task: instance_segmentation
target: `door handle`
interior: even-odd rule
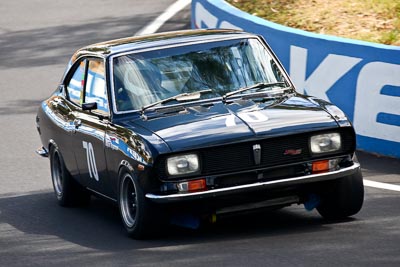
[[[80,126],[81,126],[82,123],[80,119],[75,119],[73,122],[73,123],[76,129],[77,128]]]

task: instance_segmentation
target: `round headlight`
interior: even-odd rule
[[[330,133],[326,134],[316,135],[311,137],[310,142],[311,152],[316,154],[320,153],[324,153],[337,151],[341,149],[341,138],[339,133]]]
[[[181,155],[170,157],[167,160],[167,170],[168,174],[172,176],[189,174],[198,172],[199,170],[199,160],[197,154],[183,154],[185,155]]]

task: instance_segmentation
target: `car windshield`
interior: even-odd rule
[[[147,106],[168,105],[186,101],[179,97],[173,97],[183,94],[190,94],[201,91],[211,90],[205,94],[197,94],[197,98],[184,98],[191,101],[199,99],[205,99],[225,96],[234,91],[235,95],[248,94],[256,91],[260,94],[260,88],[251,88],[258,84],[269,84],[273,86],[265,86],[265,91],[286,87],[288,84],[278,66],[264,45],[257,38],[249,38],[188,45],[154,50],[138,53],[133,53],[113,58],[113,87],[117,111],[140,110]],[[241,88],[249,88],[240,92]],[[161,100],[168,99],[168,101]]]

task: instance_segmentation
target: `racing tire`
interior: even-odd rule
[[[329,220],[337,220],[344,219],[355,214],[359,212],[362,207],[364,199],[364,191],[363,178],[360,170],[358,172],[350,176],[338,179],[328,183],[321,195],[321,202],[317,209],[320,215]]]
[[[129,236],[135,239],[146,239],[154,236],[159,233],[162,222],[160,215],[160,211],[156,204],[150,202],[150,200],[146,199],[145,194],[136,177],[127,170],[123,168],[120,172],[118,202],[120,212],[123,224]]]
[[[90,193],[84,188],[75,181],[69,172],[66,167],[62,156],[57,146],[51,146],[50,151],[50,165],[52,181],[54,191],[59,205],[65,207],[70,206],[87,205],[90,201]]]

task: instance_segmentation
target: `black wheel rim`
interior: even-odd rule
[[[55,192],[58,195],[56,196],[61,196],[63,191],[62,182],[63,179],[62,176],[61,161],[58,153],[56,152],[55,151],[54,156],[52,162],[51,171],[54,188]]]
[[[123,179],[122,182],[120,192],[120,204],[122,216],[125,223],[129,228],[133,227],[136,221],[137,209],[137,203],[138,205],[137,197],[137,193],[135,185],[133,181],[133,179],[130,174],[125,174],[122,179]]]

